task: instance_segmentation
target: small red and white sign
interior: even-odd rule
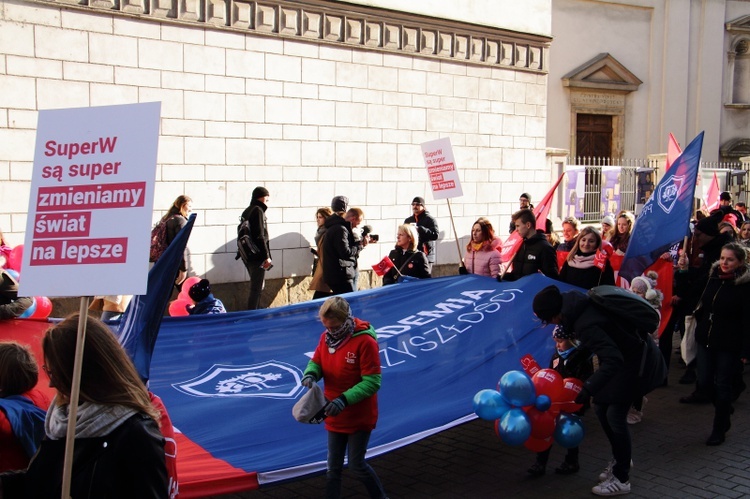
[[[463,195],[457,168],[455,164],[451,143],[449,137],[443,138],[423,143],[421,147],[433,194],[435,199],[445,199],[459,197]]]
[[[84,296],[146,293],[149,249],[159,129],[160,102],[139,104],[39,111],[28,215],[18,294],[25,296]]]

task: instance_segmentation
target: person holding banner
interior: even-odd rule
[[[496,243],[497,238],[495,235],[494,230],[489,220],[481,216],[472,226],[471,239],[466,247],[466,252],[464,258],[464,266],[467,273],[475,274],[493,278],[497,278],[501,262],[500,257],[500,252],[495,249],[501,244]]]
[[[436,221],[425,208],[425,202],[424,198],[418,196],[413,199],[411,204],[413,215],[404,220],[404,224],[412,224],[416,227],[419,237],[417,245],[417,249],[425,254],[430,265],[434,264],[436,260],[435,249],[435,242],[439,236],[439,229]]]
[[[514,226],[523,240],[520,247],[513,257],[512,266],[512,271],[508,272],[501,278],[505,281],[514,281],[524,276],[540,272],[548,277],[559,280],[559,276],[556,252],[543,233],[539,233],[536,229],[536,218],[531,209],[522,209],[511,215]]]
[[[343,298],[335,296],[327,299],[319,309],[319,318],[325,329],[300,382],[304,386],[311,388],[316,381],[324,380],[324,393],[328,404],[324,407],[326,429],[328,433],[328,449],[325,498],[336,499],[340,498],[344,457],[348,453],[348,466],[358,480],[364,484],[370,497],[376,499],[386,499],[386,494],[376,473],[365,459],[368,442],[378,419],[378,407],[377,394],[381,385],[381,368],[376,331],[370,323],[354,317],[348,302]]]
[[[573,245],[571,250],[568,254],[560,272],[560,280],[567,283],[586,289],[605,284],[610,285],[615,285],[614,272],[605,253],[601,251],[602,239],[598,231],[591,226],[587,226],[581,230]]]
[[[404,223],[398,227],[396,246],[389,254],[389,259],[393,262],[393,266],[383,277],[383,284],[386,285],[397,283],[399,277],[406,276],[422,279],[431,277],[430,268],[427,255],[421,251],[417,251],[419,236],[414,225]]]
[[[89,317],[87,321],[77,417],[70,495],[76,499],[95,498],[168,498],[168,481],[165,463],[164,439],[158,425],[160,414],[151,403],[149,395],[132,362],[107,326],[97,319]],[[61,497],[69,409],[68,404],[71,393],[79,316],[73,315],[48,330],[41,341],[45,364],[42,366],[57,392],[48,411],[45,426],[46,437],[42,442],[37,453],[25,471],[0,474],[1,498]]]

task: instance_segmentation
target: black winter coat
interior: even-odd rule
[[[399,276],[396,269],[403,275],[422,279],[431,277],[430,266],[426,255],[422,252],[413,250],[404,252],[399,246],[389,252],[389,258],[394,264],[395,269],[392,269],[384,275],[383,280],[384,285],[392,284],[396,283]]]
[[[416,223],[416,227],[419,235],[418,245],[418,249],[427,255],[427,261],[433,264],[436,260],[435,251],[435,242],[439,236],[439,231],[437,221],[425,210],[419,217],[411,216],[405,219],[403,223],[407,224]]]
[[[742,274],[733,279],[719,279],[719,265],[717,261],[713,266],[704,291],[699,301],[695,314],[697,324],[695,333],[697,342],[712,349],[728,352],[735,352],[739,356],[746,357],[750,352],[750,316],[745,309],[750,295],[750,267],[746,265]]]
[[[642,353],[642,343],[636,332],[625,329],[617,319],[609,316],[594,306],[586,295],[577,291],[563,292],[562,324],[565,329],[573,332],[580,341],[582,347],[597,356],[599,367],[584,383],[584,388],[593,395],[594,402],[600,404],[631,403],[637,395],[637,375]]]
[[[164,455],[164,439],[153,419],[143,414],[135,414],[105,437],[75,439],[70,496],[76,499],[131,499],[136,498],[151,499],[168,497],[168,481]],[[26,471],[1,474],[0,478],[5,499],[54,498],[61,497],[63,465],[66,439],[54,440],[44,439]]]
[[[254,199],[247,208],[242,213],[241,218],[249,221],[250,237],[260,251],[253,261],[258,263],[258,265],[271,258],[269,235],[267,225],[267,219],[265,214],[267,207],[264,203]]]
[[[608,260],[605,267],[602,271],[596,266],[585,268],[572,267],[566,259],[560,272],[560,280],[569,284],[583,288],[587,290],[599,285],[615,285],[614,272]]]
[[[333,214],[326,219],[325,223],[326,231],[323,243],[323,277],[326,284],[333,289],[337,289],[344,285],[355,277],[357,270],[357,259],[362,247],[361,242],[355,241],[350,222],[337,214]]]
[[[187,219],[179,213],[170,217],[166,222],[166,232],[165,236],[167,245],[171,244],[171,243],[183,227],[187,224]],[[186,246],[180,265],[179,270],[183,271],[187,271],[187,264],[188,254]]]
[[[513,270],[505,275],[503,279],[509,281],[514,281],[524,276],[538,273],[540,271],[548,277],[559,280],[559,275],[557,261],[556,251],[550,244],[544,234],[538,232],[524,240],[514,257],[512,262]]]

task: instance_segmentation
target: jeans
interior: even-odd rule
[[[615,463],[612,469],[613,474],[623,483],[628,482],[632,450],[631,440],[627,422],[627,414],[631,405],[628,401],[624,403],[595,405],[595,412],[606,435],[610,443]]]
[[[378,499],[386,499],[386,494],[375,472],[365,461],[365,455],[371,432],[367,431],[361,431],[349,434],[328,431],[328,449],[326,483],[326,499],[339,499],[341,492],[342,473],[345,453],[348,446],[348,466],[358,480],[364,484],[371,498]]]
[[[713,393],[714,403],[731,403],[733,398],[733,392],[732,388],[733,380],[736,376],[739,353],[735,352],[720,351],[698,344],[697,352],[698,370],[698,379],[699,387],[703,386],[707,388],[709,393]]]
[[[259,264],[261,263],[250,262],[247,267],[250,279],[250,287],[247,305],[247,310],[254,310],[259,308],[260,300],[264,286],[265,272],[267,271]]]

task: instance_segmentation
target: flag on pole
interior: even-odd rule
[[[151,359],[162,319],[171,295],[181,260],[195,221],[196,214],[192,213],[189,218],[187,223],[180,231],[148,273],[147,294],[135,296],[129,305],[120,322],[117,333],[119,342],[127,352],[144,382],[150,378]]]
[[[669,170],[672,164],[679,156],[683,152],[679,144],[671,132],[669,135],[667,155],[666,162],[666,170]]]
[[[688,146],[667,171],[646,203],[636,222],[619,274],[623,278],[629,281],[635,276],[639,275],[676,242],[682,240],[688,230],[693,204],[693,198],[697,180],[704,132],[701,132]]]
[[[707,194],[705,198],[704,203],[707,211],[710,212],[718,208],[720,201],[720,193],[718,179],[715,171],[714,173],[712,181]]]
[[[376,274],[381,277],[395,267],[391,259],[387,256],[380,261],[376,264],[372,265],[372,267]]]
[[[551,202],[557,189],[565,174],[564,171],[555,183],[540,202],[535,207],[533,211],[536,219],[536,229],[544,231],[546,228],[545,222],[551,209]],[[501,258],[502,263],[506,263],[510,262],[522,243],[522,239],[515,230],[506,240],[500,248]]]

